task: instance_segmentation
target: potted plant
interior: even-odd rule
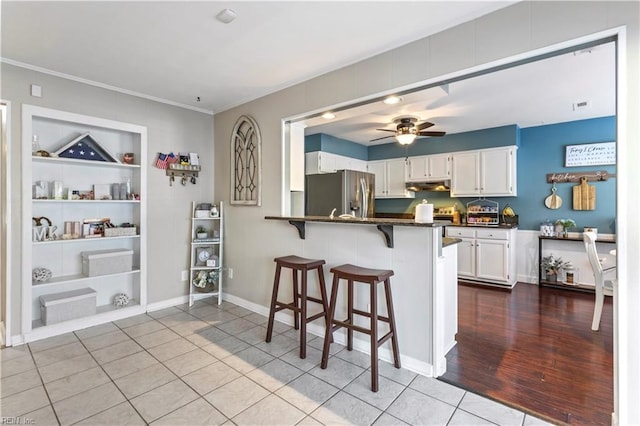
[[[192,282],[198,292],[211,292],[215,290],[217,282],[219,278],[219,270],[200,270]]]
[[[196,229],[196,235],[197,239],[206,239],[208,235],[206,229],[202,226],[198,226]]]
[[[542,258],[540,267],[545,271],[546,281],[556,282],[559,274],[562,269],[569,263],[562,261],[562,257],[554,257],[552,253],[550,255]]]
[[[562,227],[562,238],[568,238],[568,229],[576,226],[576,222],[574,220],[570,219],[557,219],[554,224],[558,227]]]

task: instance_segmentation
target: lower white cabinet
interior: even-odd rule
[[[515,249],[516,229],[477,228],[471,227],[446,227],[446,233],[448,237],[458,238],[462,240],[458,245],[458,277],[462,279],[489,283],[495,285],[513,287],[516,282],[516,256]]]
[[[375,198],[415,198],[415,192],[406,190],[405,185],[405,174],[406,164],[404,159],[389,159],[391,160],[369,161],[367,170],[375,175]]]

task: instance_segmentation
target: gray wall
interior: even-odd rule
[[[11,249],[13,265],[21,265],[21,194],[20,190],[21,174],[21,104],[28,104],[142,125],[148,127],[148,184],[148,287],[148,303],[154,303],[188,294],[187,282],[180,282],[180,272],[189,267],[190,213],[192,200],[212,200],[213,188],[213,123],[210,115],[192,111],[28,70],[2,63],[2,98],[11,102],[11,134],[12,196],[13,239]],[[197,184],[184,187],[179,184],[170,187],[164,172],[152,166],[158,151],[162,152],[175,151],[199,152],[203,171]],[[21,283],[20,268],[16,266],[12,271],[12,335],[19,335],[21,313],[20,286],[14,283]],[[36,98],[30,96],[30,84],[42,85],[43,98]]]
[[[625,130],[629,141],[624,148],[630,158],[640,158],[640,133],[637,122],[639,116],[638,93],[639,2],[557,2],[522,2],[399,48],[215,115],[215,191],[217,199],[229,200],[229,141],[233,125],[240,115],[245,114],[255,118],[261,130],[263,147],[262,170],[263,194],[261,207],[232,207],[228,209],[227,224],[226,264],[234,268],[235,278],[228,282],[227,289],[232,294],[261,306],[267,306],[273,271],[273,257],[284,254],[302,254],[296,231],[292,226],[290,232],[277,233],[274,225],[264,220],[264,216],[280,214],[283,202],[280,183],[283,153],[280,121],[284,118],[333,105],[454,72],[619,26],[627,25],[627,72],[630,79],[625,109],[630,119]],[[623,300],[620,341],[624,341],[624,351],[620,355],[623,419],[640,421],[640,408],[627,399],[639,393],[640,373],[637,361],[640,357],[640,349],[634,324],[640,323],[640,311],[635,307],[640,300],[640,266],[636,263],[627,265],[630,278],[625,291],[629,297]],[[640,253],[640,223],[627,219],[627,249],[629,253]],[[619,184],[620,195],[628,204],[628,211],[640,211],[637,195],[630,186]],[[639,170],[629,168],[620,171],[619,183],[623,178],[636,183],[640,177]],[[412,67],[405,67],[406,57],[412,57]]]

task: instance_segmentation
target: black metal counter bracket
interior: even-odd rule
[[[387,247],[389,248],[393,248],[394,246],[393,226],[391,225],[377,225],[377,229],[383,233],[385,238]]]
[[[299,235],[300,239],[305,239],[305,221],[289,220],[289,223],[297,228]]]

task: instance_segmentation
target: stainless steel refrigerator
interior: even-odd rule
[[[329,216],[334,208],[337,210],[333,215],[352,214],[358,217],[374,217],[375,189],[375,175],[371,173],[349,170],[340,170],[335,173],[306,175],[305,198],[305,214],[311,216]]]

